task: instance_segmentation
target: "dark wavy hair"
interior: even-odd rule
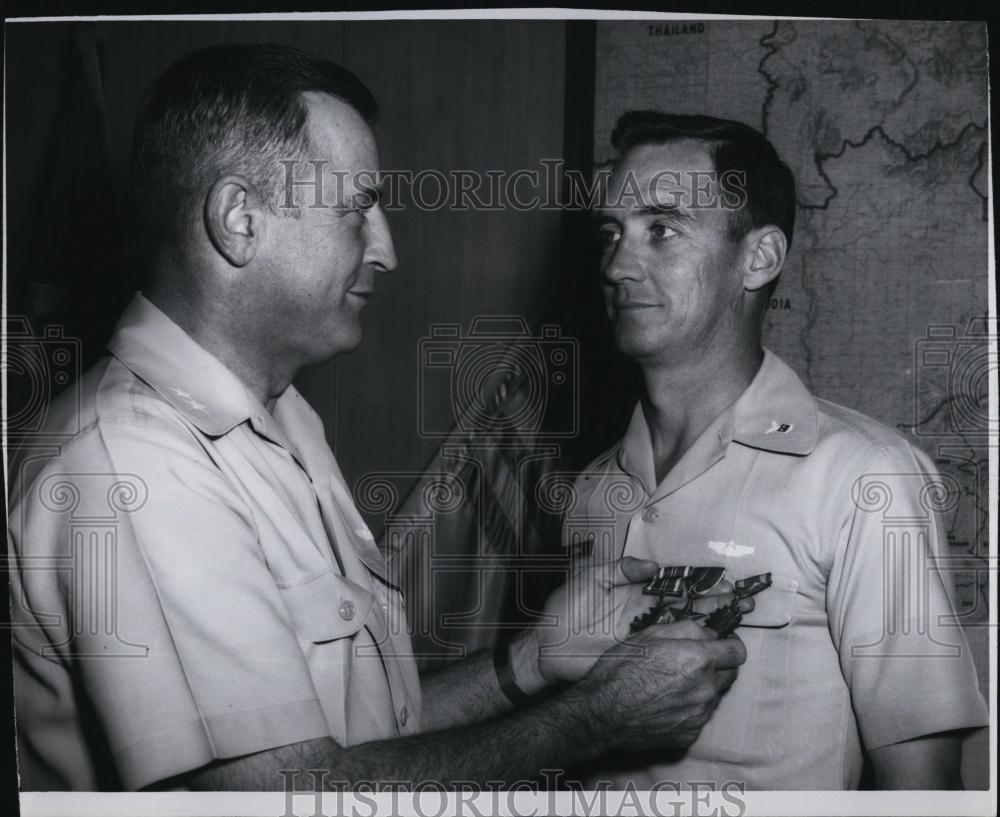
[[[792,171],[780,158],[770,141],[757,130],[743,123],[702,115],[683,115],[643,110],[626,112],[618,120],[611,138],[613,146],[621,157],[637,146],[691,139],[706,143],[717,174],[721,177],[729,171],[741,171],[745,176],[746,206],[728,211],[731,238],[736,241],[757,227],[773,224],[782,230],[789,248],[792,242],[795,218],[795,183]]]
[[[232,172],[246,177],[257,189],[265,203],[272,208],[283,190],[283,160],[304,158],[309,142],[304,126],[308,115],[301,94],[311,91],[328,93],[352,106],[371,125],[377,114],[377,105],[370,91],[354,74],[332,62],[281,44],[225,44],[192,52],[168,68],[151,86],[139,111],[134,133],[132,164],[132,187],[137,219],[152,240],[174,237],[209,186],[221,175]]]

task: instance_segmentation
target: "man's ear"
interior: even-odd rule
[[[751,255],[744,269],[743,277],[744,287],[747,291],[757,291],[771,282],[779,275],[783,266],[787,250],[787,243],[784,233],[772,224],[752,231],[746,237]]]
[[[215,180],[205,199],[204,220],[209,239],[217,251],[234,267],[242,268],[253,259],[259,246],[263,224],[263,212],[262,203],[255,187],[246,178],[236,175],[228,175]]]

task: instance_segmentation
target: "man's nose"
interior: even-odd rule
[[[605,282],[611,284],[616,284],[629,280],[637,280],[642,276],[641,267],[633,251],[626,243],[626,239],[623,235],[606,253],[602,265],[602,272]]]
[[[384,272],[389,272],[397,268],[398,263],[388,222],[382,209],[376,205],[367,212],[369,238],[363,260],[366,264]]]

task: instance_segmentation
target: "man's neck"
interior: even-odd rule
[[[698,438],[749,386],[763,360],[763,349],[757,344],[748,344],[743,348],[720,354],[709,354],[680,362],[658,361],[640,364],[645,382],[645,392],[642,405],[652,444],[656,483],[660,483],[671,469]]]
[[[226,315],[210,308],[206,299],[192,298],[174,288],[154,286],[143,292],[144,296],[179,326],[203,348],[225,365],[248,389],[268,411],[272,412],[276,401],[289,385],[296,372],[293,368],[274,365],[266,356],[257,354],[255,345],[250,339],[242,337],[239,328],[230,326]]]

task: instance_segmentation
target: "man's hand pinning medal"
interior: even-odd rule
[[[704,626],[716,632],[718,638],[724,638],[732,634],[741,623],[743,613],[753,610],[752,596],[771,586],[772,581],[770,572],[739,580],[733,585],[724,580],[725,568],[718,567],[662,566],[644,588],[642,593],[657,596],[657,600],[644,615],[635,617],[629,631],[634,634],[655,624],[665,624],[685,619],[702,620]]]

